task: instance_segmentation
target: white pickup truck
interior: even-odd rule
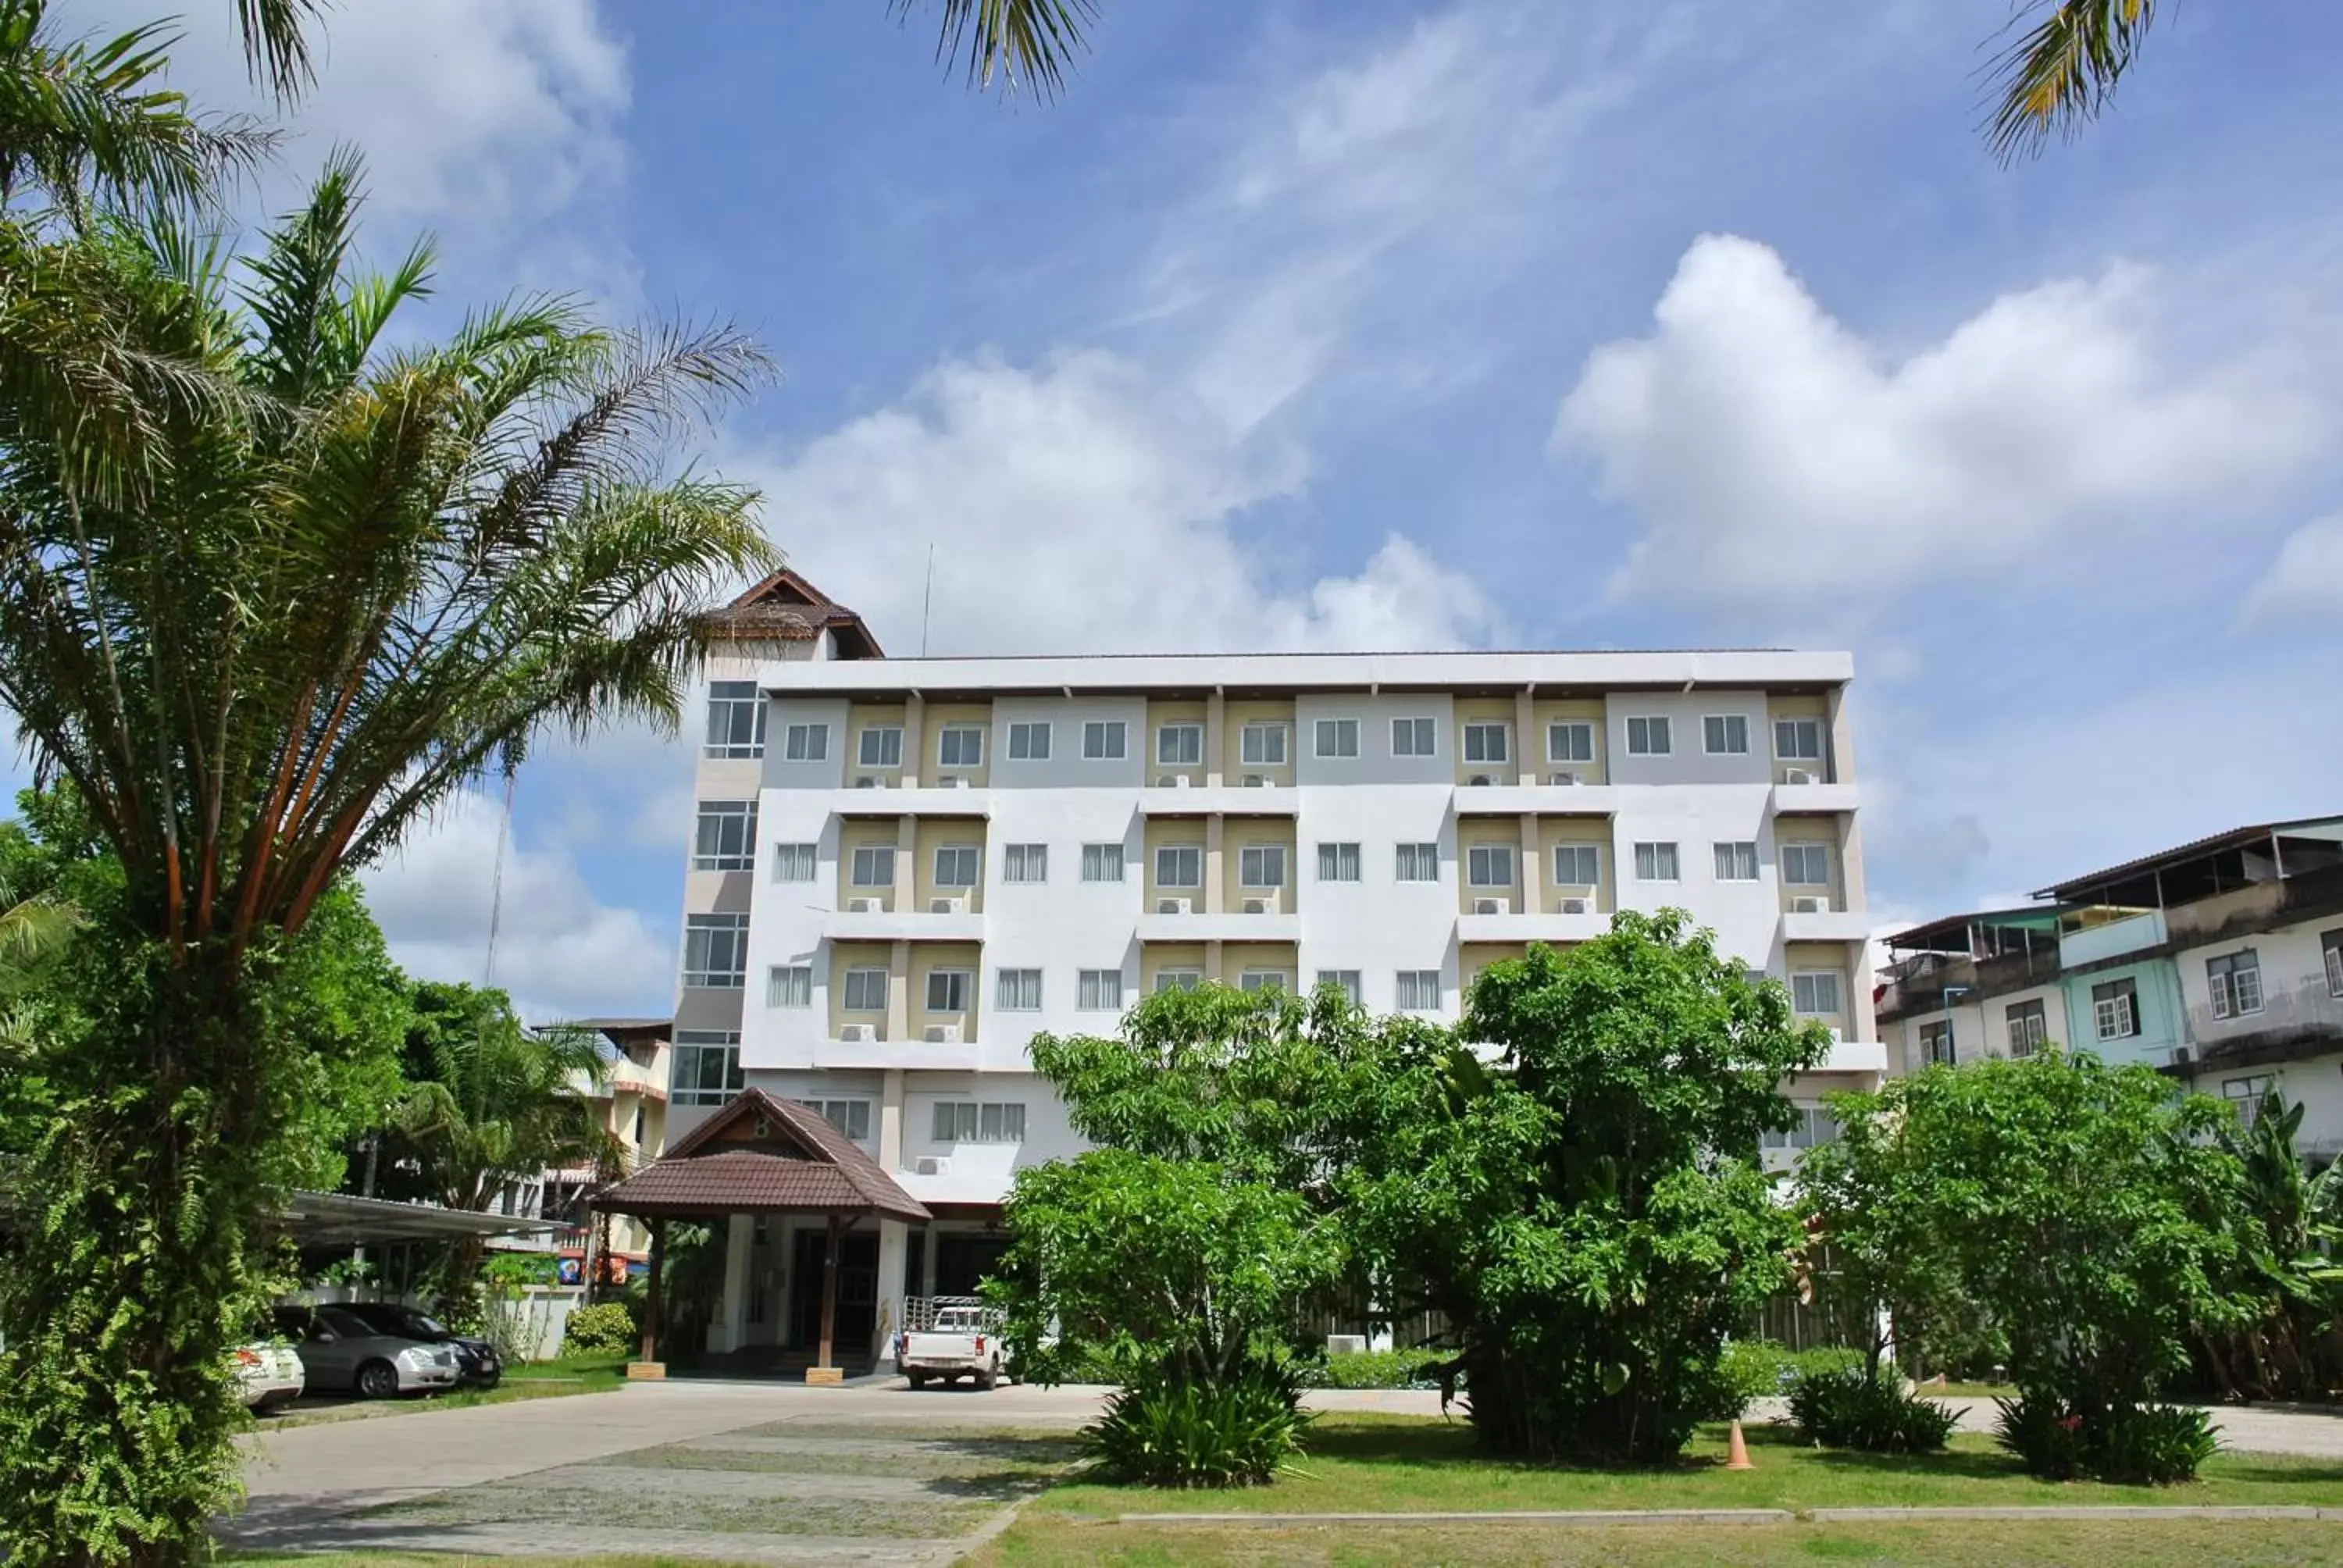
[[[993,1389],[1001,1376],[1002,1352],[997,1315],[974,1298],[925,1298],[906,1302],[905,1329],[895,1339],[895,1369],[915,1389],[922,1388],[932,1379],[949,1384],[968,1376],[980,1391]]]

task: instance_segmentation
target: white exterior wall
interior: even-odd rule
[[[1606,880],[1620,908],[1685,907],[1746,965],[1785,977],[1785,940],[1841,955],[1847,1040],[1829,1066],[1846,1077],[1814,1081],[1798,1098],[1859,1082],[1884,1066],[1883,1050],[1867,1037],[1869,984],[1859,868],[1839,864],[1855,837],[1853,781],[1841,775],[1812,787],[1776,787],[1766,690],[1828,689],[1850,675],[1845,656],[1794,654],[1509,654],[900,661],[769,660],[753,671],[773,696],[762,762],[701,761],[700,798],[726,798],[746,778],[759,799],[757,870],[689,878],[687,910],[747,907],[751,916],[745,990],[683,994],[679,1027],[739,1028],[748,1081],[789,1098],[870,1100],[870,1153],[880,1157],[882,1117],[898,1118],[897,1171],[905,1189],[928,1202],[997,1203],[1021,1167],[1077,1152],[1081,1145],[1025,1054],[1033,1032],[1111,1032],[1114,1016],[1077,1008],[1079,970],[1118,969],[1126,1007],[1138,997],[1148,941],[1292,940],[1301,987],[1324,970],[1359,970],[1366,1007],[1393,1011],[1400,970],[1439,970],[1443,1018],[1461,1012],[1461,944],[1584,940],[1607,927],[1608,915],[1555,915],[1551,896],[1523,909],[1522,819],[1600,824]],[[972,1039],[950,1045],[894,1036],[867,1044],[831,1039],[831,952],[843,940],[922,941],[979,943]],[[884,923],[840,911],[841,829],[848,812],[967,818],[985,845],[979,914],[945,917],[900,909]],[[1221,688],[1292,701],[1293,788],[1173,789],[1153,784],[1149,702]],[[1149,822],[1169,813],[1217,817],[1230,881],[1245,817],[1266,814],[1291,827],[1294,855],[1281,917],[1217,913],[1161,917],[1145,906]],[[1577,788],[1513,783],[1543,769],[1544,736],[1515,729],[1500,788],[1460,785],[1454,699],[1436,684],[1485,697],[1507,684],[1581,698],[1616,683],[1640,688],[1604,694],[1606,784]],[[932,708],[990,698],[986,786],[975,789],[850,790],[849,717],[854,703],[896,704],[917,693]],[[1785,916],[1774,826],[1786,809],[1802,810],[1802,836],[1832,838],[1835,888],[1855,894],[1857,908],[1832,915]],[[1508,916],[1461,915],[1460,808],[1516,845],[1516,895]],[[938,1099],[1020,1101],[1026,1109],[1023,1143],[936,1145],[932,1109]],[[1638,840],[1677,843],[1681,878],[1666,885],[1635,881],[1632,849]],[[769,967],[810,965],[813,1005],[801,1010],[767,1005]],[[1674,729],[1670,756],[1630,756],[1625,719],[1634,714],[1667,714]],[[1005,1012],[995,1005],[1001,969],[1042,970],[1041,1010]],[[1713,843],[1756,842],[1759,879],[1721,883],[1713,876]],[[1438,882],[1399,884],[1395,846],[1424,840],[1442,847]],[[1046,844],[1049,879],[1040,887],[1002,881],[1006,845]],[[1359,719],[1360,756],[1320,759],[1312,742],[1320,717]],[[774,845],[810,841],[820,847],[815,881],[774,882]],[[1121,883],[1083,884],[1081,846],[1104,840],[1125,846]],[[1081,758],[1083,722],[1121,719],[1129,741],[1120,761]],[[1012,762],[1006,754],[1010,722],[1051,721],[1051,759]],[[1707,756],[1702,719],[1739,714],[1750,733],[1746,754]],[[829,756],[792,765],[781,754],[788,724],[829,724]],[[1318,881],[1320,842],[1360,844],[1357,884]],[[1393,756],[1392,719],[1433,718],[1435,755]],[[1243,771],[1229,745],[1216,759],[1225,786]],[[670,1139],[707,1113],[677,1106]],[[920,736],[921,778],[932,774],[932,732]],[[1539,864],[1533,885],[1551,890],[1551,861]]]
[[[2192,1085],[2200,1092],[2219,1097],[2233,1081],[2273,1075],[2285,1098],[2306,1108],[2297,1141],[2305,1151],[2323,1157],[2343,1153],[2343,1052],[2263,1065],[2224,1065],[2217,1060],[2225,1041],[2264,1030],[2343,1026],[2343,999],[2334,995],[2327,980],[2322,935],[2343,927],[2343,916],[2330,915],[2177,951],[2174,956],[2192,1048],[2201,1060]],[[2249,950],[2256,955],[2263,991],[2262,1007],[2255,1012],[2217,1019],[2212,1013],[2207,960]]]

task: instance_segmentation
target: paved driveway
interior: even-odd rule
[[[264,1432],[246,1441],[250,1507],[220,1533],[236,1544],[305,1549],[371,1547],[557,1555],[629,1552],[745,1563],[946,1564],[1006,1522],[1011,1506],[1071,1461],[1070,1433],[1094,1416],[1104,1391],[1090,1388],[908,1391],[900,1382],[839,1388],[694,1382],[630,1384],[617,1392]],[[2243,1409],[2220,1413],[2226,1441],[2237,1450],[2343,1458],[2343,1417],[2319,1412]],[[1436,1414],[1436,1393],[1322,1391],[1310,1399],[1320,1409]],[[1959,1402],[1968,1428],[1990,1427],[1989,1402]]]

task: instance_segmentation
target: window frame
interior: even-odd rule
[[[1363,1006],[1363,975],[1362,970],[1354,969],[1320,969],[1316,973],[1313,990],[1331,982],[1338,986],[1342,991],[1347,1000],[1354,1007]]]
[[[1123,719],[1089,719],[1083,721],[1082,759],[1086,761],[1121,761],[1128,759],[1128,721]]]
[[[1290,847],[1282,843],[1251,843],[1239,846],[1239,887],[1251,890],[1282,890],[1290,885]],[[1266,868],[1274,865],[1274,876],[1269,879],[1259,879],[1255,866]]]
[[[856,748],[856,768],[880,770],[899,769],[902,767],[904,725],[897,724],[867,724],[858,733]],[[876,748],[882,753],[892,752],[893,760],[870,760],[873,740],[889,741]]]
[[[1762,877],[1756,840],[1713,841],[1713,872],[1715,880],[1722,883],[1749,884],[1760,881]]]
[[[1043,970],[1039,967],[1003,968],[996,969],[996,988],[995,1010],[1002,1012],[1038,1012],[1044,1009]]]
[[[1126,880],[1127,854],[1125,843],[1119,840],[1083,843],[1081,880],[1085,885],[1119,885]],[[1111,865],[1112,875],[1102,874],[1104,868]]]
[[[1591,720],[1548,720],[1547,727],[1547,760],[1551,763],[1591,764],[1594,760],[1594,725]],[[1566,731],[1583,739],[1584,745],[1584,755],[1557,753],[1555,747],[1556,739]]]
[[[811,883],[820,880],[820,845],[818,841],[775,843],[771,879],[775,883]],[[803,866],[803,874],[794,874],[795,867]]]
[[[923,990],[923,1015],[954,1017],[967,1015],[971,1010],[975,972],[972,969],[952,966],[939,966],[926,970]],[[958,990],[960,1005],[937,1006],[933,1003],[939,980],[947,982],[947,990]]]
[[[2213,956],[2206,960],[2207,989],[2213,1017],[2222,1020],[2259,1015],[2267,1004],[2257,950],[2247,947],[2230,953]],[[2251,1005],[2247,1004],[2249,990]]]
[[[1203,972],[1201,968],[1186,966],[1169,966],[1157,969],[1155,973],[1153,989],[1150,994],[1161,994],[1169,990],[1192,990],[1200,988],[1203,982]]]
[[[1155,766],[1174,768],[1192,768],[1203,766],[1205,749],[1203,723],[1196,720],[1172,720],[1158,724],[1155,733]],[[1193,758],[1165,755],[1167,742],[1175,736],[1192,739],[1194,754]],[[1186,746],[1178,749],[1185,751]]]
[[[1512,766],[1509,721],[1492,719],[1472,719],[1460,725],[1460,761],[1467,765]],[[1493,733],[1495,739],[1495,755],[1489,755],[1489,739]],[[1483,755],[1473,756],[1476,737]]]
[[[982,845],[968,843],[947,843],[936,845],[931,853],[930,883],[940,896],[948,896],[946,889],[955,892],[972,892],[982,880]],[[953,857],[953,870],[956,875],[964,864],[969,873],[966,881],[948,880],[945,875],[945,858]]]
[[[685,938],[681,984],[684,989],[744,990],[747,963],[749,916],[739,912],[710,912],[688,913],[685,919]],[[719,934],[731,936],[731,956],[738,968],[723,971],[707,966]],[[699,968],[692,968],[693,933],[706,933]]]
[[[1003,845],[1002,885],[1028,886],[1047,884],[1048,877],[1048,846],[1046,842],[1024,842]]]
[[[1363,879],[1363,842],[1349,840],[1319,841],[1317,848],[1318,882],[1359,884]],[[1348,874],[1343,874],[1346,860]]]
[[[793,1098],[791,1102],[818,1115],[842,1136],[858,1144],[868,1141],[870,1135],[872,1101],[867,1098],[840,1097],[837,1098]],[[845,1120],[841,1121],[830,1113],[834,1107],[848,1111]],[[854,1131],[854,1123],[860,1121],[860,1131]]]
[[[1709,756],[1745,756],[1750,754],[1750,739],[1748,719],[1745,714],[1704,714],[1702,720],[1704,754]],[[1739,747],[1733,746],[1734,728],[1739,726]],[[1712,739],[1722,739],[1723,745],[1711,744]],[[1713,733],[1712,726],[1718,728]]]
[[[1248,720],[1242,724],[1240,730],[1240,764],[1242,768],[1283,768],[1292,766],[1291,726],[1282,721],[1267,720]],[[1252,743],[1257,735],[1264,740],[1273,734],[1278,743],[1273,749],[1278,754],[1274,759],[1249,754],[1254,749]],[[1264,744],[1261,749],[1264,753],[1271,749]]]
[[[1435,716],[1394,716],[1391,721],[1392,755],[1395,758],[1422,759],[1437,758],[1437,724]],[[1407,737],[1407,744],[1402,745],[1403,733]],[[1416,745],[1420,738],[1423,745]]]
[[[1822,719],[1814,717],[1789,716],[1775,719],[1775,759],[1781,761],[1822,761]],[[1801,729],[1812,730],[1814,738],[1814,749],[1811,753],[1795,749]],[[1792,738],[1793,749],[1785,750],[1783,744],[1785,730]]]
[[[677,1030],[671,1041],[669,1090],[670,1104],[681,1106],[721,1106],[745,1091],[745,1079],[739,1065],[739,1030]],[[684,1081],[684,1063],[702,1064],[711,1052],[718,1056],[717,1086],[710,1090],[702,1081],[708,1076],[703,1070],[693,1074],[696,1081],[688,1086]]]
[[[2012,1059],[2023,1059],[2046,1047],[2049,1040],[2046,1001],[2040,997],[2005,1005],[2005,1030]]]
[[[1022,1144],[1028,1130],[1025,1101],[993,1101],[955,1099],[940,1099],[934,1102],[930,1123],[931,1141],[940,1144]],[[989,1135],[984,1129],[989,1121],[993,1130]]]
[[[759,801],[753,798],[743,799],[702,799],[696,801],[693,849],[690,868],[696,871],[731,871],[753,869],[757,849]],[[716,829],[716,846],[712,850],[706,846],[707,830],[712,824]],[[737,832],[737,842],[729,850],[724,844],[728,828]]]
[[[1511,889],[1518,885],[1516,856],[1518,847],[1513,844],[1484,842],[1465,846],[1466,886],[1477,889]],[[1476,866],[1476,861],[1486,863],[1501,858],[1506,874],[1502,880],[1487,879]]]
[[[840,973],[840,1012],[883,1014],[889,1011],[890,969],[883,965],[859,964],[847,966]],[[876,1005],[857,1006],[855,1000],[859,980],[862,989],[867,990],[875,976],[878,996]]]
[[[1793,971],[1790,977],[1794,1017],[1805,1019],[1845,1018],[1845,980],[1842,971],[1835,970],[1804,970]],[[1827,980],[1832,1000],[1836,1005],[1827,1009],[1801,1007],[1798,999],[1801,980],[1806,982],[1810,990],[1817,990]]]
[[[1832,845],[1817,840],[1785,840],[1777,844],[1777,872],[1785,887],[1828,889],[1831,884]],[[1811,869],[1808,861],[1819,857],[1821,868],[1820,877],[1809,876],[1793,869],[1794,863],[1805,869]]]
[[[1273,990],[1283,995],[1292,996],[1294,992],[1292,970],[1264,967],[1245,969],[1240,971],[1238,989],[1241,993],[1251,994],[1265,990]]]
[[[1445,1005],[1440,970],[1404,970],[1394,972],[1394,1010],[1404,1012],[1437,1012]],[[1423,999],[1424,983],[1429,980],[1432,1000],[1426,1004]],[[1409,999],[1412,991],[1416,999],[1412,1003]]]
[[[708,707],[702,756],[712,759],[741,759],[762,758],[766,745],[769,704],[763,697],[757,681],[753,680],[709,681],[708,689]],[[748,739],[738,739],[737,732],[741,727],[733,716],[742,708],[749,710]],[[717,739],[719,709],[726,715],[724,739]]]
[[[1919,1024],[1919,1041],[1923,1060],[1929,1065],[1957,1065],[1957,1047],[1953,1020],[1948,1018],[1924,1021]]]
[[[827,762],[827,738],[830,726],[825,721],[791,721],[785,726],[783,761],[793,763]]]
[[[855,888],[893,890],[896,881],[899,844],[866,842],[853,846],[849,856],[849,885]],[[865,879],[862,875],[865,856],[882,860],[887,873],[884,880]]]
[[[1007,723],[1005,759],[1011,761],[1044,761],[1051,759],[1053,739],[1053,722],[1046,719],[1011,720]],[[1037,736],[1040,743],[1037,749],[1032,743]],[[1020,749],[1021,739],[1024,744],[1023,751]]]
[[[1203,886],[1204,846],[1190,843],[1157,845],[1153,851],[1153,881],[1156,888],[1182,890],[1200,889]],[[1166,855],[1176,857],[1193,857],[1194,875],[1192,880],[1169,879],[1163,873]]]
[[[1680,884],[1682,880],[1680,841],[1638,841],[1634,845],[1633,860],[1635,882],[1655,884]],[[1668,874],[1661,875],[1661,864],[1664,858]]]
[[[1624,716],[1624,729],[1627,754],[1632,757],[1660,757],[1674,756],[1672,716],[1664,714],[1635,714]],[[1644,745],[1637,747],[1636,739],[1638,725],[1644,728]],[[1655,739],[1659,743],[1655,746],[1651,743]]]
[[[986,733],[984,725],[963,721],[941,724],[938,727],[936,747],[937,765],[940,769],[971,770],[983,768]],[[957,760],[947,759],[945,753],[947,743],[958,741],[962,756]],[[973,758],[966,754],[972,745]]]
[[[1361,757],[1360,721],[1356,717],[1325,717],[1313,719],[1313,758],[1325,760],[1356,760]],[[1348,750],[1341,749],[1340,743],[1347,732]],[[1327,743],[1330,733],[1337,744],[1331,750]]]
[[[2092,986],[2093,1021],[2095,1039],[2100,1041],[2138,1038],[2142,1032],[2136,979],[2130,977],[2121,977]],[[2120,1023],[2120,1028],[2109,1029],[2110,1022]]]
[[[808,1010],[812,1006],[813,971],[811,964],[768,965],[767,1008],[790,1010]],[[791,995],[801,995],[803,1000],[790,1000]]]
[[[2322,957],[2329,996],[2343,997],[2343,927],[2320,933]]]
[[[1441,854],[1437,840],[1423,841],[1402,841],[1394,845],[1394,882],[1412,885],[1436,884],[1441,880]],[[1408,864],[1411,855],[1414,859],[1418,874],[1409,875]],[[1429,871],[1424,869],[1428,859]]]
[[[1123,1010],[1122,990],[1123,972],[1120,968],[1109,969],[1084,969],[1078,971],[1076,1011],[1084,1012],[1111,1012],[1119,1014]],[[1107,992],[1106,981],[1111,981],[1111,1000],[1101,1000]]]
[[[1552,880],[1555,888],[1574,887],[1599,889],[1601,882],[1601,854],[1603,846],[1597,843],[1579,841],[1562,841],[1552,846]],[[1578,864],[1580,856],[1592,857],[1594,874],[1592,878],[1580,879],[1564,874],[1563,859],[1565,855],[1571,857],[1573,872],[1582,868]]]

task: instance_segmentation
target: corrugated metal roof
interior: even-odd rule
[[[2260,823],[2233,829],[2096,871],[2069,879],[2036,892],[2035,898],[2066,900],[2074,894],[2106,886],[2204,855],[2250,844],[2258,839],[2304,828],[2343,826],[2343,818],[2330,816]]]

